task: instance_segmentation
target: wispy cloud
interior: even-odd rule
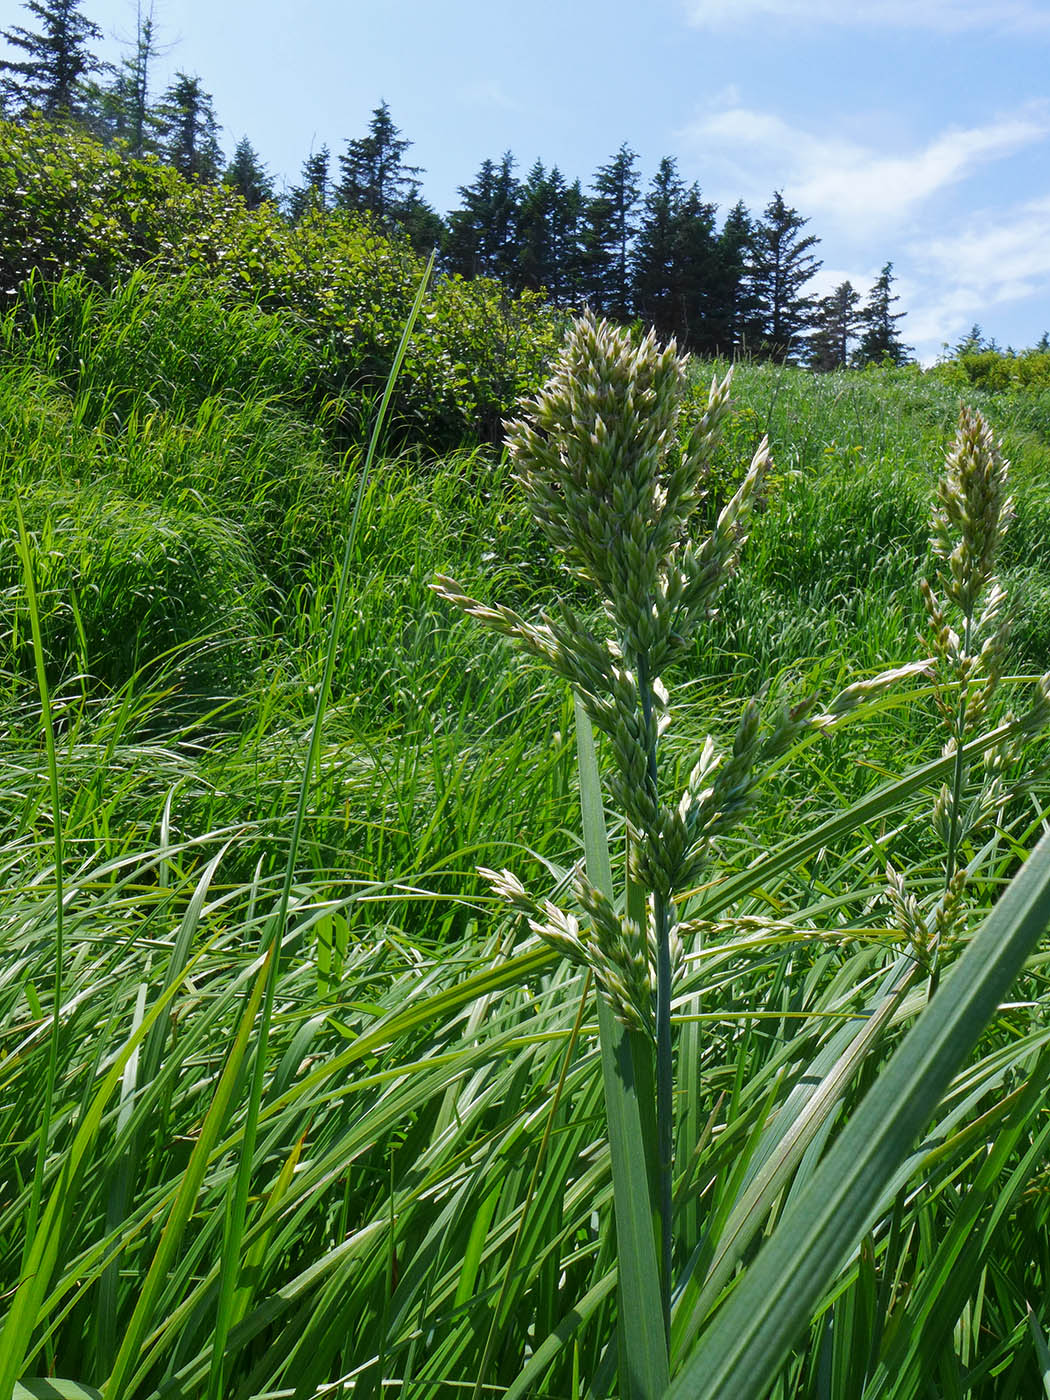
[[[1009,155],[1048,136],[1050,121],[1045,110],[1033,110],[978,127],[948,130],[918,149],[891,156],[846,139],[814,134],[791,125],[777,115],[739,106],[699,118],[682,134],[685,141],[708,163],[716,159],[751,187],[744,197],[778,187],[806,214],[817,213],[853,233],[899,225],[926,200],[945,187],[967,178],[982,164]]]
[[[915,243],[909,250],[914,267],[922,276],[919,283],[936,291],[926,304],[917,303],[909,320],[909,332],[918,339],[948,339],[983,317],[988,310],[1008,303],[1046,297],[1050,289],[1050,195],[1027,203],[990,219],[975,220],[957,233],[935,236]]]
[[[509,95],[497,79],[485,78],[468,83],[458,89],[456,96],[463,103],[467,105],[501,109],[511,111],[520,109],[520,104]]]
[[[1050,12],[1044,0],[685,0],[689,22],[698,27],[717,29],[737,28],[757,20],[837,25],[843,27],[863,27],[920,28],[943,32],[989,29],[1003,31],[1050,31]]]

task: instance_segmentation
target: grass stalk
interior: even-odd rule
[[[31,544],[20,500],[16,494],[14,500],[18,529],[18,551],[30,620],[34,666],[41,707],[51,807],[55,897],[54,916],[54,963],[52,1021],[44,1093],[39,1124],[39,1137],[23,1246],[22,1267],[24,1272],[39,1218],[55,1097],[61,1038],[61,1020],[65,950],[65,914],[63,820],[60,782],[50,690],[47,678],[39,606]]]
[[[330,622],[322,679],[316,699],[277,908],[264,934],[264,952],[272,953],[257,1033],[253,1070],[237,1173],[225,1230],[208,1389],[209,1400],[223,1400],[226,1342],[233,1319],[240,1272],[240,1257],[246,1222],[251,1175],[262,1099],[268,1043],[283,940],[314,769],[335,668],[336,651],[340,637],[362,501],[382,434],[391,399],[435,262],[432,254],[412,304],[375,418],[358,484],[353,513],[345,541],[337,591]]]
[[[672,981],[669,899],[660,887],[653,892],[653,920],[656,951],[655,1041],[656,1075],[657,1171],[655,1208],[659,1223],[659,1247],[661,1301],[667,1345],[670,1349],[673,1245],[674,1074],[671,1015]],[[647,656],[643,652],[637,659],[639,689],[642,708],[643,732],[652,736],[647,757],[647,776],[654,807],[659,801],[659,773],[658,740],[653,714],[653,696]],[[695,1084],[693,1092],[699,1092],[700,1086]]]
[[[650,1198],[650,1176],[630,1033],[613,1012],[601,990],[597,995],[599,1035],[613,1183],[620,1303],[620,1386],[625,1400],[655,1400],[663,1395],[669,1380],[667,1336]],[[592,724],[578,696],[575,701],[577,747],[585,854],[588,878],[611,899],[613,880]]]

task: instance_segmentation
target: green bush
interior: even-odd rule
[[[929,373],[962,390],[975,388],[992,392],[999,392],[1017,388],[1050,387],[1050,351],[1028,350],[1019,354],[988,348],[976,348],[961,352],[931,369]]]
[[[406,240],[391,239],[361,218],[319,211],[292,225],[269,203],[249,212],[240,196],[225,188],[189,181],[154,160],[131,160],[72,128],[35,121],[23,126],[0,122],[0,293],[13,302],[34,273],[48,282],[76,272],[101,289],[115,290],[147,264],[156,280],[189,283],[196,295],[228,309],[290,314],[310,344],[306,359],[317,396],[341,400],[344,429],[360,437],[389,371],[424,265]],[[560,322],[535,294],[512,298],[498,282],[437,278],[414,334],[393,406],[394,435],[440,448],[499,437],[499,422],[519,396],[534,389],[560,335]]]

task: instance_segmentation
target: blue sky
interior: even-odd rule
[[[423,193],[442,213],[456,205],[458,185],[471,182],[482,160],[512,149],[523,174],[537,157],[585,183],[625,140],[638,152],[645,183],[665,153],[724,210],[741,197],[758,213],[776,188],[809,220],[825,264],[813,287],[822,293],[847,277],[865,292],[885,261],[894,264],[905,338],[927,362],[977,322],[1003,345],[1030,346],[1050,324],[1050,0],[573,0],[349,0],[155,0],[156,23],[169,50],[158,66],[158,87],[178,68],[198,74],[214,99],[227,150],[247,134],[279,181],[296,182],[304,156],[326,143],[337,156],[347,139],[364,134],[373,108],[384,99],[412,147],[408,159],[424,168]],[[83,0],[83,11],[105,30],[110,57],[135,32],[134,0]],[[0,0],[0,28],[27,19],[17,0]]]

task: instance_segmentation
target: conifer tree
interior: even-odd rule
[[[401,131],[393,122],[388,104],[384,101],[373,112],[366,137],[348,141],[346,151],[339,158],[342,176],[334,194],[337,207],[353,212],[370,214],[387,226],[396,225],[413,195],[418,196],[420,167],[406,165],[403,156],[412,143],[401,135]]]
[[[49,118],[78,116],[84,108],[84,78],[101,69],[101,62],[90,52],[89,43],[102,37],[100,28],[82,14],[78,0],[24,0],[23,7],[39,22],[40,28],[35,30],[20,25],[0,33],[9,45],[26,55],[20,59],[0,59],[0,72],[6,75],[0,82],[5,110],[22,114],[36,109]]]
[[[715,231],[715,207],[703,199],[696,183],[686,188],[673,158],[662,159],[645,199],[633,252],[635,311],[663,337],[675,336],[681,349],[710,354],[714,346],[711,320],[718,252]]]
[[[752,233],[752,219],[744,203],[739,200],[727,215],[715,242],[707,323],[705,330],[705,351],[732,358],[747,350],[747,330],[754,317],[754,307],[747,272]]]
[[[241,195],[248,209],[255,209],[265,202],[274,200],[274,192],[271,177],[248,138],[244,136],[237,144],[232,157],[223,175],[223,183]]]
[[[487,276],[513,281],[517,266],[517,227],[521,186],[514,175],[515,158],[508,150],[498,165],[488,158],[484,161],[472,185],[458,188],[464,205],[449,215],[443,248],[443,263],[448,272],[466,277]]]
[[[682,348],[701,354],[716,353],[714,311],[716,303],[719,254],[716,230],[716,206],[703,199],[698,185],[694,183],[685,193],[680,214],[677,256],[680,270],[678,284],[679,307],[675,333]]]
[[[514,289],[548,290],[558,281],[555,242],[556,191],[542,162],[537,159],[520,188],[517,215],[517,263]]]
[[[595,308],[624,320],[632,313],[631,286],[631,248],[635,231],[634,214],[639,198],[639,187],[636,172],[637,154],[624,142],[610,162],[599,168],[592,183],[594,195],[587,203],[585,245],[588,293]]]
[[[157,115],[162,155],[183,175],[209,183],[216,183],[221,172],[223,159],[218,140],[219,126],[215,118],[212,96],[203,89],[199,76],[188,75],[180,71],[163,96]]]
[[[632,300],[637,314],[665,340],[679,330],[683,270],[681,256],[682,229],[685,188],[673,158],[663,157],[644,200],[632,253],[633,291]]]
[[[159,52],[152,1],[144,8],[140,0],[136,10],[136,29],[131,51],[110,71],[111,79],[108,83],[90,82],[86,85],[85,119],[90,128],[105,142],[123,141],[132,157],[141,158],[147,151],[157,150],[158,118],[151,108],[149,98],[151,69]]]
[[[749,341],[756,352],[782,364],[793,356],[811,322],[815,306],[813,299],[805,295],[803,289],[822,264],[810,251],[821,241],[813,235],[803,236],[802,230],[809,221],[786,205],[779,190],[765,209],[763,218],[753,230],[748,271],[753,307],[751,312]]]
[[[513,284],[515,290],[543,291],[553,304],[566,305],[580,299],[582,292],[582,268],[580,256],[581,217],[584,203],[578,179],[569,187],[556,165],[547,173],[541,161],[536,161],[524,183],[519,188],[514,221],[515,274]]]
[[[899,300],[899,296],[892,294],[892,262],[887,262],[873,286],[861,315],[864,330],[856,357],[857,364],[861,366],[888,361],[895,365],[905,364],[912,348],[903,344],[897,330],[897,323],[904,318],[905,312],[892,312],[891,307]]]
[[[987,339],[980,324],[973,323],[967,332],[955,345],[952,349],[952,355],[957,357],[961,355],[977,353],[994,348],[994,340]]]
[[[815,313],[810,343],[810,368],[825,372],[843,368],[849,363],[851,342],[855,340],[863,323],[862,314],[859,309],[860,295],[847,279],[831,293],[820,300]]]
[[[436,248],[440,248],[445,232],[444,221],[431,205],[420,196],[417,190],[412,190],[403,202],[397,213],[397,227],[407,238],[415,251],[426,257]]]
[[[555,166],[550,173],[549,180],[552,193],[552,220],[551,243],[552,274],[548,290],[552,300],[559,305],[581,305],[584,297],[584,267],[582,241],[585,202],[579,178],[570,185],[566,184],[560,170]]]
[[[329,207],[331,192],[330,163],[330,150],[325,144],[320,150],[309,155],[301,166],[302,185],[293,187],[287,198],[288,213],[293,220],[297,220],[308,212],[316,210],[323,211]]]
[[[112,88],[111,108],[115,108],[114,135],[126,141],[131,155],[138,158],[157,147],[158,119],[150,105],[150,74],[159,50],[152,0],[144,8],[140,0],[136,10],[136,30],[132,54],[124,58],[118,68]]]

